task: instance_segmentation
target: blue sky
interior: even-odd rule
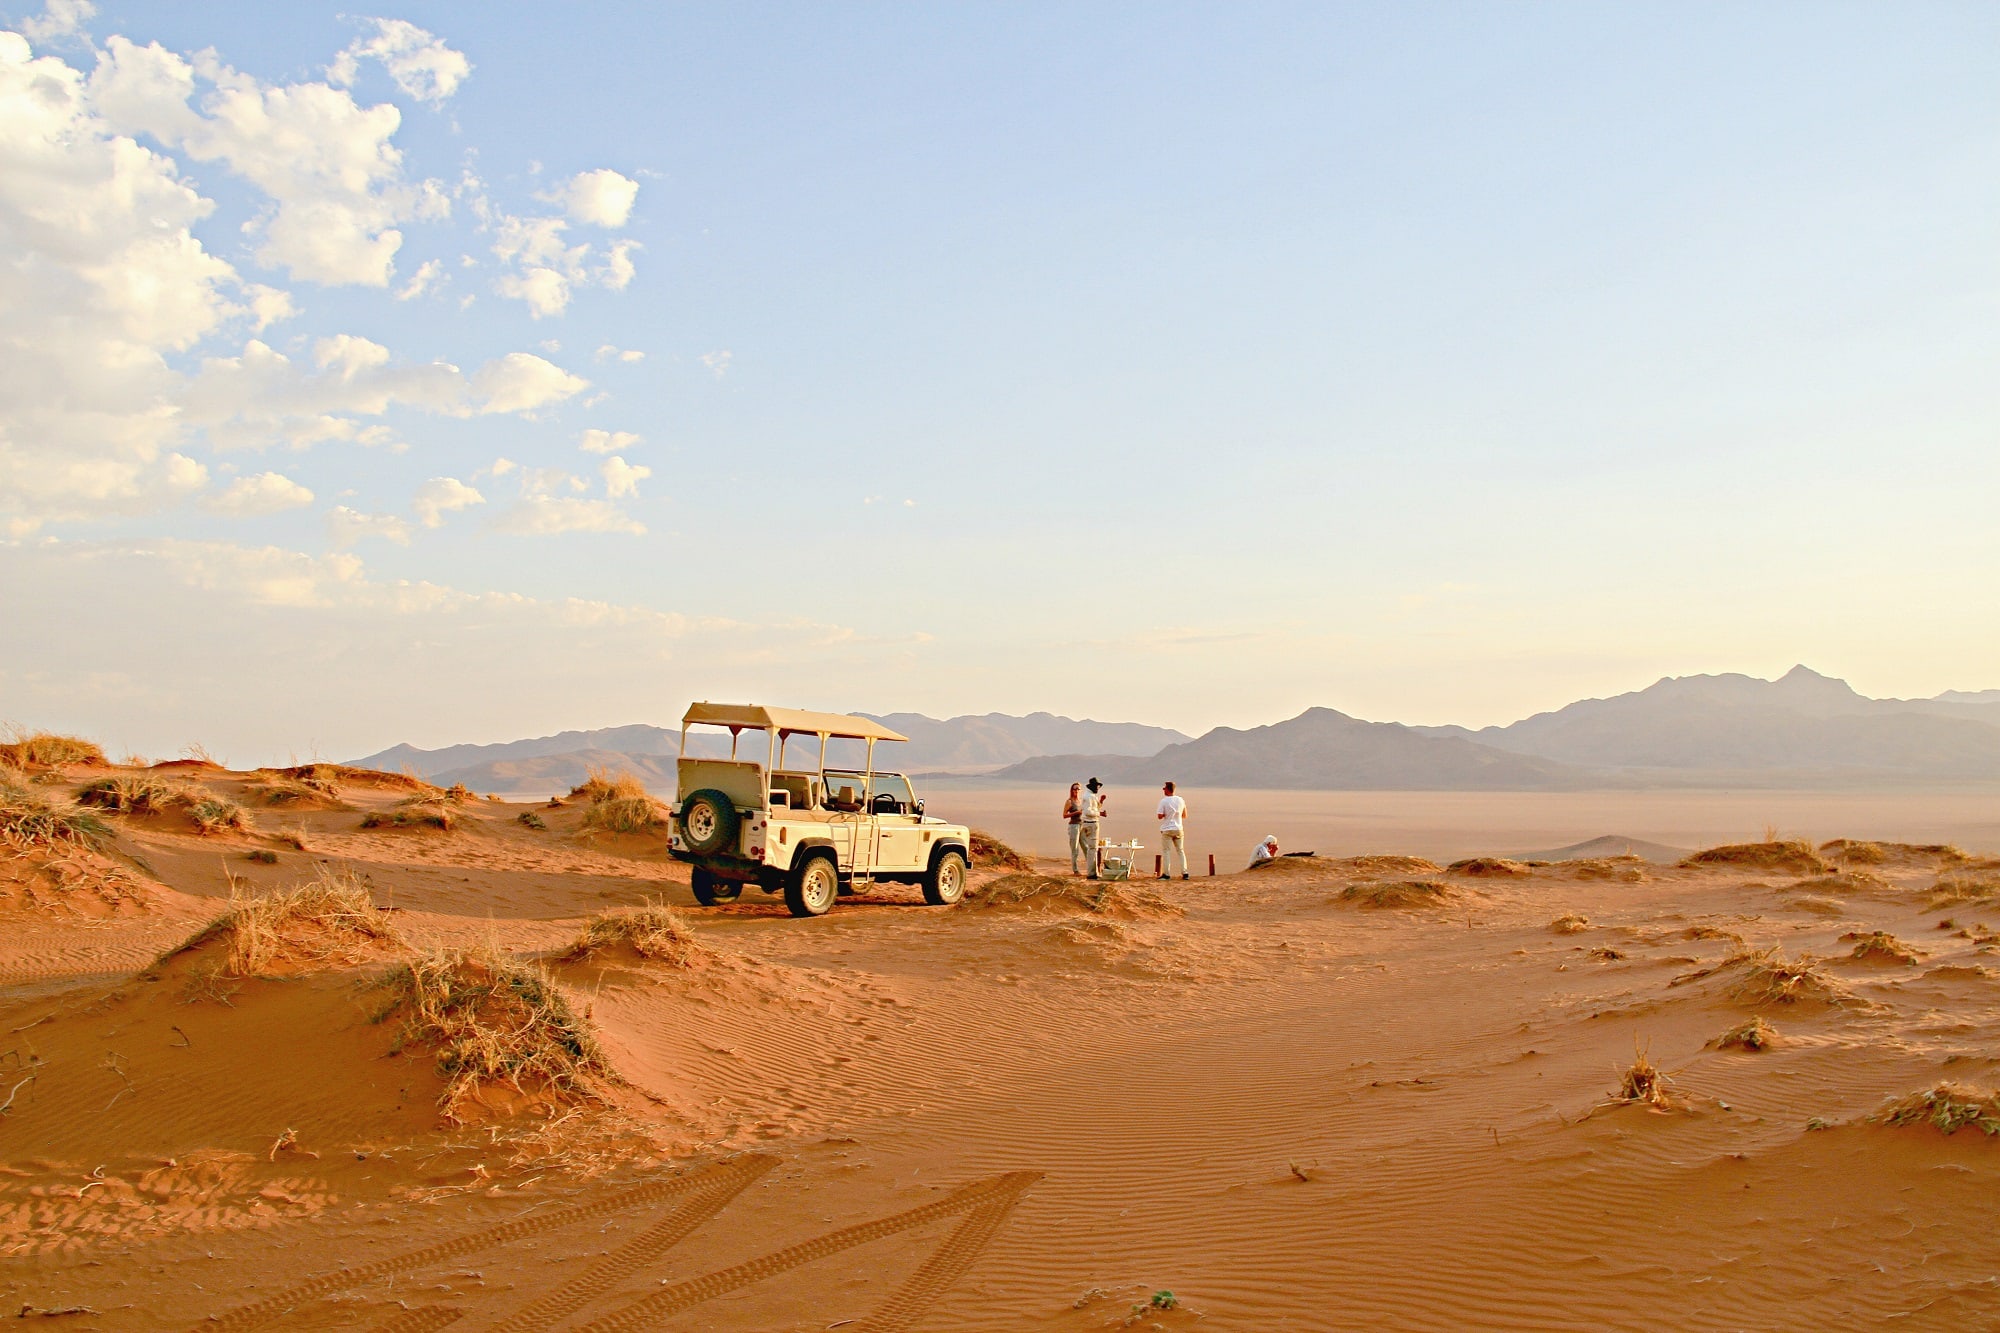
[[[2000,15],[1987,5],[405,6],[364,17],[329,6],[68,5],[7,11],[11,117],[0,197],[0,331],[18,355],[0,383],[0,591],[20,632],[0,646],[0,713],[162,753],[194,739],[240,759],[486,739],[674,716],[690,696],[873,710],[1054,712],[1201,728],[1262,723],[1319,703],[1371,718],[1483,724],[1697,670],[1775,674],[1802,660],[1884,696],[2000,685],[1992,498],[2000,481]]]

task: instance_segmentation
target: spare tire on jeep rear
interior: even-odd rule
[[[712,789],[703,789],[695,792],[683,801],[677,817],[682,838],[689,850],[699,855],[711,855],[731,847],[736,841],[740,820],[732,802],[725,793]]]

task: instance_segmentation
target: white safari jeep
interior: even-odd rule
[[[868,718],[760,706],[695,703],[684,715],[670,854],[693,865],[693,896],[704,906],[736,900],[747,883],[780,894],[794,916],[821,916],[849,887],[869,881],[920,884],[926,901],[936,906],[956,903],[964,893],[970,858],[969,830],[928,816],[904,774],[874,771],[874,743],[908,739]],[[731,734],[730,759],[695,758],[686,752],[690,726],[725,727]],[[826,744],[832,737],[865,740],[867,760],[861,769],[826,769]],[[764,733],[765,756],[738,757],[745,731]],[[810,764],[787,767],[788,745],[810,746],[817,741],[817,756]]]

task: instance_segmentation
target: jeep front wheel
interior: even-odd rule
[[[713,872],[697,866],[692,873],[691,890],[698,904],[707,907],[738,900],[743,886],[737,881],[719,879]]]
[[[785,889],[785,899],[788,910],[796,917],[816,917],[825,914],[834,904],[838,896],[839,880],[836,864],[830,855],[821,852],[808,855],[793,869]]]
[[[962,853],[956,850],[947,850],[937,857],[924,878],[922,887],[925,901],[932,905],[950,905],[960,901],[965,891],[967,876],[967,863]]]
[[[712,855],[732,845],[735,841],[740,821],[733,804],[727,794],[711,789],[695,791],[683,802],[678,816],[682,837],[690,851],[698,855]]]

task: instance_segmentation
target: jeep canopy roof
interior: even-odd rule
[[[706,724],[728,727],[733,731],[746,729],[769,730],[783,734],[895,741],[907,741],[907,737],[865,717],[752,705],[719,704],[700,702],[690,705],[683,719],[683,725]]]

